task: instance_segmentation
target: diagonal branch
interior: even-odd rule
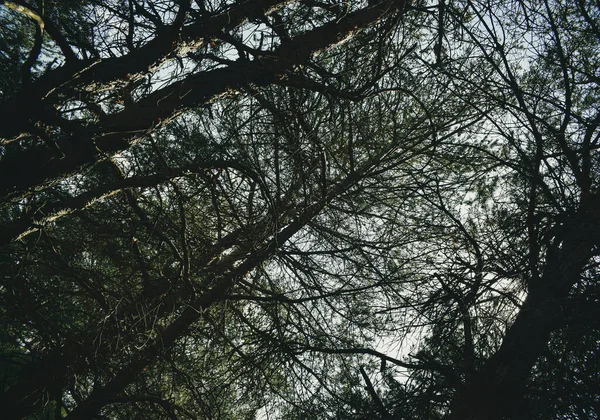
[[[84,128],[70,137],[57,141],[62,153],[49,156],[47,147],[39,146],[12,156],[7,153],[0,161],[0,198],[21,196],[37,188],[43,188],[52,182],[105,159],[115,153],[125,150],[145,135],[179,114],[185,109],[212,101],[228,91],[240,89],[247,85],[265,86],[282,78],[296,66],[307,61],[311,57],[346,40],[366,27],[377,22],[386,13],[403,8],[405,2],[392,0],[351,13],[338,21],[333,21],[298,36],[284,46],[280,46],[273,54],[251,61],[237,61],[228,67],[200,73],[155,92],[120,113],[111,116],[94,126]],[[25,166],[32,169],[26,172],[21,171]]]

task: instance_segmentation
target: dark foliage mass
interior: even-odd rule
[[[375,0],[371,1],[303,0],[17,0],[0,4],[0,417],[11,419],[415,419],[474,420],[529,419],[596,419],[600,414],[600,272],[600,5],[595,1],[539,0]]]

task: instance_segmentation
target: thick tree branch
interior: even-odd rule
[[[374,387],[365,369],[361,365],[360,372],[366,385],[366,389],[369,394],[373,400],[380,414],[382,419],[390,419],[392,418],[389,413],[386,409],[384,405]]]
[[[117,80],[136,79],[138,75],[158,68],[163,62],[191,49],[201,46],[205,40],[223,31],[231,31],[246,21],[248,16],[269,12],[287,2],[279,0],[249,0],[238,4],[223,12],[198,21],[193,24],[183,28],[176,27],[163,31],[145,45],[123,56],[104,59],[79,60],[71,62],[57,69],[46,72],[31,86],[14,95],[6,102],[0,102],[0,115],[4,116],[6,123],[0,126],[0,138],[12,138],[28,130],[28,121],[43,121],[45,108],[67,89],[71,89],[77,86],[87,86],[92,85],[99,90],[105,85]]]
[[[347,15],[343,19],[329,23],[296,37],[288,44],[277,49],[272,55],[251,61],[237,61],[228,67],[198,74],[153,93],[122,112],[111,116],[94,126],[84,128],[73,136],[57,141],[63,156],[55,155],[48,158],[48,150],[41,146],[13,155],[6,154],[0,161],[0,197],[18,196],[37,188],[42,188],[50,182],[78,171],[129,147],[148,133],[180,113],[184,109],[211,101],[228,91],[241,89],[247,85],[265,86],[283,77],[297,65],[304,62],[314,55],[341,42],[369,25],[378,21],[385,12],[403,7],[405,3],[399,1],[381,2],[378,7],[369,7]],[[26,172],[21,171],[25,167],[32,168]]]
[[[600,223],[600,219],[596,205],[586,200],[582,200],[580,211],[563,229],[563,237],[548,250],[546,257],[547,265],[539,283],[531,286],[529,293],[514,322],[507,332],[498,351],[490,358],[482,369],[474,375],[456,395],[451,405],[451,411],[445,420],[478,420],[484,418],[492,420],[510,418],[519,410],[531,369],[547,346],[551,333],[562,325],[561,306],[567,298],[572,287],[578,281],[593,253],[594,243],[579,236],[579,224],[593,222],[597,227]]]

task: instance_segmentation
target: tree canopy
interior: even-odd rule
[[[600,154],[600,5],[593,1],[446,0],[296,1],[256,0],[20,0],[0,3],[0,405],[7,419],[75,419],[594,419],[600,417]]]

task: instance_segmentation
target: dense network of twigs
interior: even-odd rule
[[[600,183],[600,7],[595,1],[442,0],[435,2],[401,0],[358,1],[310,0],[19,0],[0,2],[0,408],[7,418],[54,419],[443,419],[447,420],[563,418],[593,419],[600,415],[599,307]]]

